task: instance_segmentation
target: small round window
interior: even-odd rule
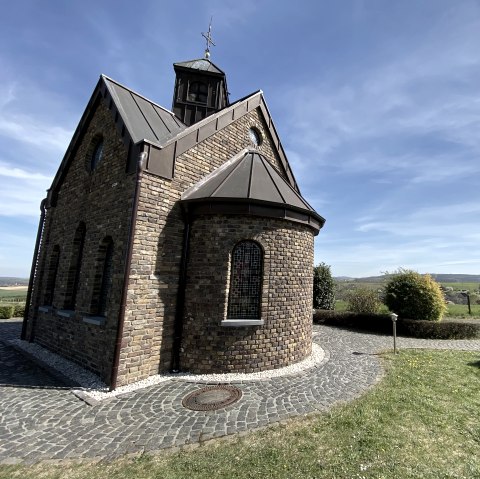
[[[91,156],[90,167],[92,171],[93,171],[103,158],[103,139],[99,139],[96,143]]]
[[[253,145],[256,146],[260,146],[262,142],[262,137],[260,131],[255,128],[250,128],[249,133],[249,138]]]

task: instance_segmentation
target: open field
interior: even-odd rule
[[[104,479],[200,478],[261,478],[298,479],[302,478],[371,479],[375,478],[430,479],[446,478],[469,479],[480,477],[480,359],[478,353],[445,351],[402,351],[400,355],[384,354],[383,359],[387,367],[387,374],[380,383],[361,398],[349,404],[338,406],[326,413],[291,420],[286,424],[268,429],[226,442],[211,443],[192,451],[112,460],[96,464],[79,464],[20,466],[0,466],[0,479]]]
[[[467,290],[471,292],[477,291],[478,293],[480,286],[479,282],[470,282],[458,283],[452,282],[454,283],[440,283],[442,286],[447,287],[451,287],[456,291],[460,291]]]
[[[27,292],[28,287],[22,286],[15,286],[13,287],[0,287],[0,303],[5,302],[23,302],[26,300]]]

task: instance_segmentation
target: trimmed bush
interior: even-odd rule
[[[453,321],[435,322],[424,320],[413,320],[403,319],[398,322],[398,328],[399,334],[407,336],[419,338],[440,339],[474,339],[480,337],[480,321],[476,324],[472,322],[457,322]]]
[[[19,303],[14,306],[14,317],[23,317],[25,313],[25,304]]]
[[[343,312],[329,311],[324,311],[318,310],[314,315],[313,320],[314,324],[325,324],[334,326],[350,328],[386,334],[391,334],[392,330],[392,322],[389,314],[380,314],[356,313],[347,311]]]
[[[469,322],[455,321],[434,322],[432,321],[403,319],[397,322],[397,335],[429,339],[471,339],[480,338],[480,321],[473,320]],[[381,334],[392,335],[392,322],[389,314],[358,314],[350,312],[319,311],[314,314],[313,321],[316,324],[322,324],[377,333]]]
[[[378,298],[376,291],[365,287],[361,287],[349,293],[347,298],[348,302],[347,306],[347,310],[356,313],[371,314],[375,314],[379,311],[381,304]]]
[[[5,305],[0,305],[0,319],[9,319],[13,317],[14,311],[14,307],[13,305],[9,305],[3,304]]]
[[[428,275],[423,275],[411,270],[401,270],[387,282],[384,292],[384,302],[390,310],[399,315],[400,318],[406,318],[415,320],[440,321],[447,309],[443,294],[439,285]]]
[[[313,308],[323,310],[333,310],[335,303],[335,283],[331,273],[330,266],[324,263],[320,263],[318,266],[314,267],[313,288]]]

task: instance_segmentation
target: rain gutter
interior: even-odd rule
[[[30,304],[32,295],[35,272],[37,268],[38,256],[39,250],[44,224],[46,213],[46,206],[47,198],[44,198],[40,205],[41,216],[40,217],[32,263],[30,275],[24,315],[21,334],[21,339],[25,341],[26,337],[28,318],[31,306]],[[29,337],[29,342],[32,342],[34,338],[34,330],[36,315],[34,314],[32,318],[32,326]]]

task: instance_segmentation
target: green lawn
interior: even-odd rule
[[[292,420],[288,424],[268,429],[226,442],[210,443],[193,451],[154,456],[147,455],[132,459],[122,459],[96,464],[71,465],[4,466],[0,471],[0,479],[65,479],[107,479],[263,478],[401,479],[480,478],[480,354],[470,352],[414,351],[402,351],[400,355],[385,354],[383,358],[388,372],[382,382],[359,399],[349,404],[335,407],[330,412]]]

